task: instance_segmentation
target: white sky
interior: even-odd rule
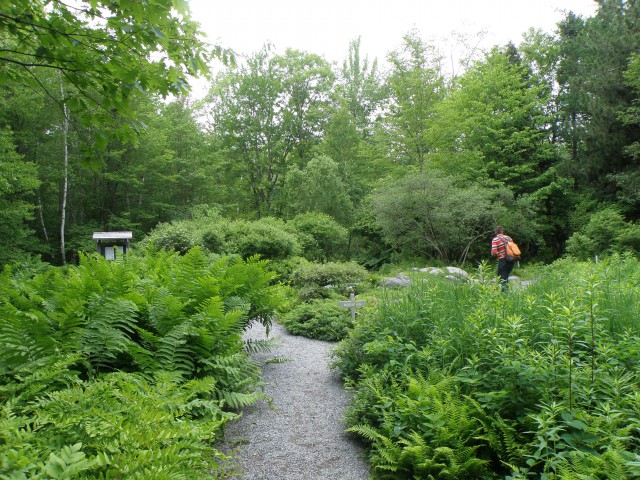
[[[361,36],[361,56],[383,63],[388,52],[399,47],[403,36],[413,28],[418,28],[421,38],[437,40],[449,36],[453,31],[473,34],[484,30],[488,33],[480,47],[487,49],[496,44],[503,45],[510,41],[519,45],[522,33],[532,27],[553,33],[556,24],[563,16],[562,11],[570,11],[587,18],[595,13],[597,4],[592,0],[317,0],[189,0],[193,19],[200,23],[211,41],[242,54],[252,54],[260,50],[266,42],[271,42],[279,54],[289,47],[321,55],[329,61],[341,63],[347,56],[349,42]]]

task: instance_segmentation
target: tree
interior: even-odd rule
[[[419,38],[415,31],[405,35],[402,49],[390,53],[388,58],[392,68],[386,85],[390,99],[390,105],[383,121],[390,139],[390,147],[396,159],[418,166],[420,171],[424,170],[426,158],[432,150],[435,140],[432,134],[432,129],[437,122],[437,105],[444,97],[446,90],[445,80],[441,66],[441,58],[435,47],[429,45]]]
[[[507,186],[517,195],[531,193],[546,184],[549,170],[556,158],[554,148],[549,139],[549,119],[545,112],[549,104],[550,90],[548,86],[537,81],[526,64],[522,63],[516,50],[495,48],[486,57],[484,61],[478,62],[458,80],[457,88],[449,96],[443,105],[440,138],[445,140],[439,145],[442,150],[456,153],[461,152],[473,162],[470,169],[476,177],[485,175],[494,182]]]
[[[558,122],[557,139],[563,142],[569,154],[567,164],[573,177],[580,177],[583,183],[585,171],[581,171],[579,159],[585,155],[585,146],[584,142],[589,116],[583,106],[586,102],[585,96],[587,93],[583,85],[583,80],[580,75],[580,63],[585,61],[582,50],[584,46],[582,38],[584,29],[584,20],[570,12],[563,21],[558,24],[559,40],[559,62],[557,70],[558,88],[558,93],[556,97]]]
[[[318,56],[290,50],[283,56],[273,55],[268,47],[251,57],[237,69],[224,72],[217,78],[207,98],[212,133],[223,149],[227,158],[229,171],[234,171],[239,181],[238,188],[250,192],[253,211],[259,217],[279,214],[284,207],[281,203],[287,169],[294,164],[304,164],[312,147],[319,143],[328,117],[329,93],[333,78],[327,63]]]
[[[364,139],[371,134],[372,117],[379,110],[383,97],[383,90],[377,67],[377,58],[370,65],[368,57],[361,58],[360,49],[361,39],[359,38],[350,42],[348,57],[344,60],[340,75],[337,91],[344,103],[346,109],[353,118],[358,131]]]
[[[302,170],[293,165],[287,173],[287,209],[294,215],[301,213],[314,212],[326,213],[340,223],[345,224],[351,219],[353,206],[349,198],[346,187],[343,183],[337,164],[330,158],[325,156],[321,156],[311,160]]]
[[[218,48],[210,52],[201,37],[198,25],[190,20],[187,4],[184,0],[150,0],[143,2],[115,2],[107,0],[80,0],[71,5],[58,0],[0,0],[0,83],[28,85],[35,90],[43,90],[61,106],[65,103],[71,111],[77,113],[85,126],[92,126],[102,146],[106,143],[106,131],[100,125],[106,123],[113,126],[115,117],[130,117],[129,102],[143,91],[150,91],[165,96],[170,94],[179,95],[188,92],[188,76],[206,73],[211,54],[224,58],[225,52]],[[40,80],[43,71],[58,70],[69,86],[66,90],[65,98],[61,99]],[[129,123],[123,123],[117,130],[126,138],[133,138],[134,131]]]
[[[428,169],[420,175],[410,175],[393,183],[374,193],[372,200],[375,218],[383,233],[385,239],[403,253],[435,258],[445,262],[455,259],[463,263],[471,251],[476,258],[486,251],[486,244],[478,245],[478,240],[489,235],[498,218],[503,214],[504,208],[499,201],[498,192],[475,185],[457,185],[453,178],[444,176]]]
[[[111,229],[125,229],[140,233],[149,231],[157,223],[185,217],[194,205],[210,203],[213,196],[214,171],[205,142],[205,134],[197,122],[195,112],[185,98],[181,97],[171,102],[162,102],[152,98],[141,98],[132,103],[136,116],[147,126],[140,133],[137,147],[114,140],[108,145],[101,168],[86,173],[86,182],[82,185],[86,199],[91,197],[91,190],[97,191],[96,201],[87,202],[87,214],[100,224]]]
[[[6,130],[0,130],[0,267],[12,261],[18,260],[24,253],[34,247],[30,238],[33,234],[25,222],[33,219],[33,212],[35,208],[33,201],[33,193],[38,186],[37,172],[34,163],[26,162],[15,151],[11,133]]]
[[[562,58],[559,70],[563,119],[570,124],[563,131],[574,132],[573,123],[576,118],[580,135],[570,139],[572,148],[573,171],[582,189],[597,186],[603,200],[611,199],[617,188],[611,188],[611,176],[638,169],[637,161],[625,153],[625,148],[640,138],[640,130],[634,125],[621,122],[621,114],[632,105],[637,96],[632,87],[625,83],[624,73],[627,69],[631,54],[637,52],[640,41],[640,3],[634,0],[599,0],[599,9],[595,16],[584,21],[570,15],[560,27]]]
[[[540,244],[546,243],[553,251],[553,255],[559,255],[568,234],[568,215],[572,208],[572,191],[573,179],[566,178],[558,166],[562,158],[561,144],[554,142],[556,119],[553,107],[554,75],[553,44],[546,38],[534,33],[529,35],[521,50],[512,45],[504,48],[494,48],[481,62],[477,62],[458,80],[455,88],[442,104],[439,152],[434,161],[441,168],[483,183],[507,188],[512,192],[524,218],[531,222],[531,228],[525,229],[528,239]],[[531,211],[535,212],[535,216],[528,216]]]
[[[281,80],[281,101],[284,108],[283,119],[292,143],[296,146],[293,153],[297,153],[298,160],[304,160],[311,147],[318,144],[322,137],[327,120],[332,107],[330,95],[335,78],[330,66],[323,58],[317,55],[291,49],[287,49],[284,55],[277,55],[272,58],[273,67],[277,75]]]

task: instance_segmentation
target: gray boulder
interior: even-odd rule
[[[442,269],[434,267],[429,267],[425,268],[419,269],[420,272],[427,273],[434,275],[444,275],[445,272]]]
[[[457,267],[447,266],[446,269],[449,274],[460,278],[468,279],[469,275],[467,272]]]
[[[384,287],[394,288],[401,287],[406,287],[411,285],[411,278],[404,275],[398,275],[394,277],[385,277],[380,281],[380,285]]]

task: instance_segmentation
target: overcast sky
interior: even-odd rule
[[[311,1],[305,0],[189,0],[193,18],[200,23],[212,41],[243,54],[254,54],[267,42],[271,42],[279,54],[289,47],[324,56],[328,61],[341,63],[347,56],[349,42],[361,36],[361,53],[382,63],[388,52],[399,47],[403,36],[413,28],[419,30],[421,38],[438,40],[450,36],[451,32],[461,32],[474,35],[483,30],[488,33],[480,47],[487,48],[497,44],[502,45],[512,40],[516,45],[521,42],[521,34],[532,27],[552,32],[565,11],[571,11],[584,17],[592,16],[597,9],[594,0],[321,0]]]

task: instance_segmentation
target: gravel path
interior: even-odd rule
[[[334,344],[290,335],[281,325],[274,324],[269,337],[279,339],[278,346],[267,354],[255,355],[255,359],[261,362],[267,394],[273,399],[273,410],[265,401],[244,410],[243,417],[227,426],[222,449],[226,451],[237,449],[235,465],[228,466],[233,471],[228,478],[283,480],[365,480],[369,478],[368,467],[363,458],[363,449],[344,433],[343,413],[348,404],[348,394],[343,391],[340,378],[328,368],[330,348]],[[247,334],[247,338],[266,338],[264,328],[257,324]],[[275,357],[291,360],[283,363],[269,363],[268,359]]]

